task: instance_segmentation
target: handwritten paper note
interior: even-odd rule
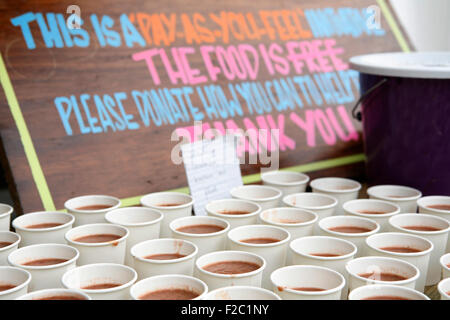
[[[212,200],[231,198],[229,191],[234,187],[243,185],[235,143],[237,142],[233,136],[225,136],[210,140],[202,140],[192,143],[183,145],[181,149],[188,182],[191,194],[194,199],[194,210],[196,215],[206,215],[205,205]]]

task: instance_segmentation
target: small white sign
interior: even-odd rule
[[[194,199],[194,210],[196,215],[206,215],[205,207],[208,202],[214,200],[230,198],[230,190],[235,187],[243,185],[240,168],[239,160],[236,153],[236,149],[237,141],[235,136],[225,136],[217,137],[213,140],[201,140],[191,143],[185,144],[181,146],[182,155],[191,195]]]

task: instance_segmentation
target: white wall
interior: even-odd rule
[[[389,0],[392,6],[414,45],[418,51],[450,51],[450,0]]]

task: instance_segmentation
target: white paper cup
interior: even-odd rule
[[[376,199],[381,200],[388,201],[397,205],[400,207],[400,213],[417,213],[417,201],[423,194],[418,190],[410,187],[398,185],[377,185],[367,189],[367,193],[370,199]]]
[[[262,288],[271,289],[270,274],[276,269],[282,267],[286,264],[287,249],[291,238],[289,232],[282,228],[268,225],[249,225],[239,227],[232,230],[228,234],[228,248],[231,250],[236,250],[248,252],[256,254],[264,258],[266,262],[266,266],[262,276]],[[278,240],[277,242],[261,244],[247,243],[241,241],[253,238],[269,238]]]
[[[8,257],[8,263],[12,266],[26,270],[31,274],[32,279],[29,285],[29,292],[33,291],[51,288],[62,288],[61,279],[62,275],[69,270],[75,268],[78,259],[80,255],[77,249],[68,245],[58,244],[36,244],[14,250]],[[25,263],[40,259],[64,259],[68,260],[62,263],[44,266],[36,266],[22,265]]]
[[[335,215],[340,215],[344,214],[342,207],[343,204],[348,201],[357,199],[361,188],[361,184],[355,180],[343,178],[329,177],[324,178],[320,178],[312,180],[310,184],[313,192],[316,193],[326,194],[332,196],[337,199],[338,203],[336,210]]]
[[[77,290],[65,289],[59,288],[55,289],[45,289],[32,292],[24,295],[15,300],[72,300],[67,298],[61,298],[64,297],[74,297],[78,300],[93,300],[89,296],[82,292]]]
[[[91,264],[75,268],[66,272],[62,277],[61,282],[65,288],[77,290],[83,292],[89,296],[94,300],[128,300],[131,298],[130,293],[130,287],[137,281],[137,274],[135,270],[127,266],[118,264],[108,263],[99,263],[97,264]],[[109,288],[99,289],[90,289],[85,287],[87,287],[107,284],[113,284],[118,286]]]
[[[31,274],[27,271],[19,268],[6,266],[0,266],[0,286],[15,286],[9,289],[0,291],[0,300],[12,300],[17,298],[27,293],[29,284],[31,280]]]
[[[441,296],[441,300],[450,300],[450,278],[446,278],[439,282],[438,286],[437,287],[439,292]]]
[[[193,216],[191,217],[186,217],[177,219],[171,222],[170,227],[173,238],[187,240],[195,244],[198,248],[198,256],[200,256],[210,252],[226,250],[226,235],[230,228],[230,224],[225,220],[220,218],[209,216]],[[221,227],[223,229],[219,231],[210,233],[192,233],[184,232],[177,229],[184,227],[196,225],[212,225]]]
[[[124,227],[107,223],[100,223],[98,224],[90,224],[84,225],[71,229],[65,234],[65,238],[68,243],[80,251],[80,257],[77,264],[80,266],[93,263],[116,263],[123,264],[125,259],[126,247],[126,243],[129,233],[128,229]],[[114,241],[98,243],[84,243],[75,240],[78,238],[91,235],[95,235],[98,234],[113,234],[121,237]]]
[[[257,223],[258,216],[262,209],[260,205],[254,202],[249,201],[245,200],[233,199],[224,199],[220,200],[215,200],[210,202],[206,205],[205,209],[208,215],[224,219],[230,224],[230,229],[240,226],[244,225],[255,224]],[[244,214],[229,214],[226,212],[249,212]]]
[[[54,243],[65,244],[66,242],[64,236],[67,231],[71,229],[75,219],[73,215],[61,212],[35,212],[22,215],[13,220],[13,226],[18,234],[21,236],[20,246],[22,247],[35,244],[46,243]],[[40,228],[28,228],[31,226],[46,223],[59,223],[60,225],[52,227]]]
[[[12,215],[14,208],[6,204],[0,204],[0,231],[9,231],[10,229],[10,227],[11,213]]]
[[[0,231],[0,242],[10,243],[10,244],[4,247],[0,248],[0,266],[6,266],[8,265],[7,258],[9,254],[17,249],[20,241],[21,241],[21,238],[19,234],[13,232],[7,231]]]
[[[434,247],[431,241],[419,236],[405,233],[379,233],[368,237],[366,240],[366,250],[365,252],[367,256],[378,256],[391,257],[403,260],[416,266],[420,270],[420,275],[416,282],[416,290],[423,292],[425,285],[429,264],[431,253]],[[413,248],[422,251],[418,252],[406,253],[394,252],[381,249],[387,247],[404,247]]]
[[[283,196],[295,193],[305,192],[306,187],[310,179],[308,175],[299,172],[287,171],[280,171],[272,171],[261,173],[261,179],[264,185],[275,187],[281,191]]]
[[[439,205],[450,205],[450,196],[427,196],[422,198],[417,201],[418,209],[418,213],[425,213],[435,215],[445,219],[450,222],[450,210],[444,210],[432,208],[428,206]],[[447,245],[446,252],[450,252],[450,236],[447,241]]]
[[[133,300],[142,300],[142,297],[149,293],[157,291],[166,290],[185,290],[190,291],[199,295],[191,300],[201,300],[208,291],[208,286],[204,282],[199,279],[190,276],[178,274],[166,274],[164,275],[155,276],[143,279],[137,282],[131,288],[130,292]],[[166,299],[169,300],[175,300],[173,299]]]
[[[288,266],[275,270],[271,275],[271,279],[273,291],[277,294],[284,300],[340,300],[342,295],[342,291],[345,285],[345,279],[341,274],[331,269],[323,267],[310,265],[295,265],[293,266]],[[321,289],[321,291],[316,291],[296,290],[293,288],[312,288]]]
[[[162,290],[175,290],[179,289],[184,290],[188,290],[199,295],[192,300],[201,300],[208,291],[208,286],[204,282],[199,279],[190,276],[175,274],[170,274],[166,275],[160,275],[147,278],[139,281],[133,285],[130,291],[133,300],[141,300],[141,297],[149,293]]]
[[[338,238],[322,236],[311,236],[297,239],[291,242],[290,247],[292,254],[292,265],[312,265],[330,268],[340,273],[345,279],[345,283],[342,292],[342,299],[345,299],[347,292],[347,280],[348,276],[345,270],[345,265],[354,258],[357,252],[357,247],[352,242]],[[337,256],[317,256],[313,254],[326,254],[339,255]]]
[[[292,208],[283,207],[279,208],[275,208],[266,210],[260,213],[259,217],[261,222],[264,224],[276,226],[280,227],[286,230],[290,233],[291,237],[291,241],[297,238],[312,235],[314,226],[318,219],[318,215],[311,211],[303,209],[297,208]]]
[[[110,223],[120,225],[126,227],[129,231],[129,235],[126,241],[126,247],[125,264],[132,266],[133,260],[130,251],[133,246],[138,243],[147,240],[159,238],[161,222],[163,218],[163,214],[159,211],[154,209],[143,207],[127,207],[113,210],[109,212],[105,215],[105,219]]]
[[[443,279],[450,277],[450,253],[447,253],[440,258],[440,263],[442,270],[442,275]]]
[[[445,252],[450,228],[450,223],[446,220],[437,216],[425,214],[418,214],[412,213],[410,214],[403,214],[395,216],[389,219],[389,223],[393,232],[401,232],[413,234],[421,236],[429,240],[433,243],[434,248],[431,253],[427,277],[426,286],[435,285],[441,280],[441,268],[438,261]],[[407,229],[408,226],[422,226],[440,229],[437,231],[419,231]]]
[[[360,287],[350,292],[349,296],[349,300],[362,300],[373,299],[377,297],[398,297],[403,299],[412,300],[430,300],[427,296],[420,292],[410,288],[402,286],[390,285],[382,285],[376,284],[374,285],[369,285]],[[377,300],[383,300],[382,298]]]
[[[259,255],[247,252],[239,251],[216,251],[204,255],[197,259],[196,264],[196,272],[195,270],[196,277],[205,282],[210,290],[212,290],[223,287],[234,286],[252,286],[259,287],[261,286],[262,274],[266,266],[266,261]],[[223,274],[215,273],[202,269],[205,267],[214,263],[223,262],[226,261],[240,261],[252,263],[259,265],[259,268],[251,272],[236,274]]]
[[[142,242],[137,244],[131,248],[131,254],[134,260],[133,265],[138,274],[138,280],[157,275],[170,274],[179,274],[191,276],[193,275],[195,260],[198,254],[198,247],[194,244],[186,240],[165,238],[163,239],[155,239]],[[145,257],[158,254],[176,254],[183,255],[184,257],[173,259],[162,260],[152,259],[146,259]]]
[[[87,224],[102,223],[106,222],[105,218],[105,214],[110,211],[118,208],[121,206],[121,202],[118,198],[110,196],[102,195],[87,195],[73,198],[65,202],[64,206],[67,211],[72,214],[75,218],[74,227],[75,227]],[[97,206],[95,205],[106,206],[110,206],[102,209],[91,210],[93,209],[78,209],[88,206]]]
[[[250,286],[231,286],[217,289],[210,292],[203,297],[203,300],[281,300],[281,298],[273,292],[266,289]]]
[[[348,201],[343,204],[343,210],[346,215],[350,215],[368,218],[373,220],[377,222],[380,226],[380,232],[385,232],[389,230],[389,224],[388,222],[389,218],[399,213],[401,208],[397,205],[386,201],[381,200],[367,199],[358,199],[354,200]],[[375,213],[377,212],[386,212],[384,213]]]
[[[164,217],[161,223],[160,237],[163,238],[170,237],[171,233],[169,226],[173,220],[183,217],[191,216],[194,200],[190,195],[176,192],[158,192],[146,195],[141,198],[140,202],[142,206],[151,208],[162,212]]]
[[[380,228],[378,223],[371,219],[361,217],[351,216],[333,216],[322,219],[319,223],[319,230],[318,235],[326,236],[330,236],[338,238],[352,242],[356,246],[358,250],[355,257],[359,257],[364,255],[365,239],[369,236],[378,232]],[[358,233],[352,233],[342,232],[329,229],[338,227],[355,227],[364,228],[370,230],[370,231]]]
[[[354,259],[346,264],[346,270],[349,275],[348,287],[350,291],[365,285],[378,284],[396,285],[408,287],[414,289],[416,285],[416,282],[420,275],[420,271],[412,264],[402,260],[394,258],[369,256],[370,257],[363,257]],[[406,279],[394,281],[381,280],[381,273],[387,273],[392,274],[406,278]],[[361,274],[373,274],[370,278],[361,276]]]
[[[280,203],[282,197],[282,193],[279,189],[265,185],[243,185],[245,186],[234,187],[230,192],[231,196],[235,199],[246,200],[254,202],[260,205],[263,210],[278,207]]]
[[[332,196],[327,195],[323,194],[313,193],[308,193],[298,193],[289,195],[283,198],[283,202],[286,206],[291,207],[299,208],[312,211],[318,215],[318,221],[326,217],[332,216],[335,212],[338,203],[337,199]]]

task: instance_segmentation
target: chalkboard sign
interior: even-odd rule
[[[341,168],[349,175],[349,165],[363,162],[361,127],[351,118],[350,108],[358,97],[358,73],[348,68],[349,56],[375,52],[409,50],[410,46],[385,0],[277,0],[165,0],[89,1],[31,0],[0,2],[0,72],[2,89],[0,93],[0,130],[4,165],[10,181],[10,188],[20,212],[62,209],[65,199],[84,194],[107,194],[120,197],[126,205],[137,204],[140,196],[150,192],[185,188],[187,184],[183,165],[172,163],[173,151],[183,137],[193,136],[195,129],[213,128],[223,133],[227,130],[279,129],[280,167],[304,171]],[[245,136],[238,154],[242,157],[253,155],[270,146]],[[244,182],[257,182],[260,165],[242,164]]]

